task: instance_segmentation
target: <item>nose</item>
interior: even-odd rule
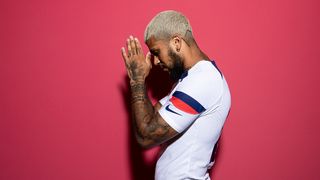
[[[153,56],[154,64],[155,65],[159,65],[160,63],[160,61],[158,57],[157,56]]]

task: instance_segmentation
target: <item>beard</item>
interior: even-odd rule
[[[168,55],[172,61],[172,68],[169,69],[169,73],[172,80],[176,82],[177,81],[179,80],[181,76],[184,72],[184,67],[182,59],[182,57],[181,57],[173,51],[171,50],[173,49],[169,49],[168,54]]]

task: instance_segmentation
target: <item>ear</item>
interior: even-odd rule
[[[173,48],[176,52],[180,52],[182,45],[182,40],[179,36],[175,36],[171,39],[171,43],[170,43],[172,47],[172,50]]]

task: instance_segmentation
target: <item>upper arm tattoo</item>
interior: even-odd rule
[[[144,130],[148,132],[143,134],[145,135],[140,135],[140,143],[147,147],[151,146],[158,145],[172,138],[178,134],[160,115],[158,112],[157,112],[154,117],[146,126]]]
[[[153,121],[150,122],[148,128],[149,128],[150,138],[153,139],[159,143],[163,142],[163,141],[167,140],[177,134],[177,132],[162,118],[158,112],[157,112]]]

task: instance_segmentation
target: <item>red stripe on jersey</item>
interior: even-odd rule
[[[185,112],[192,114],[198,114],[198,112],[196,111],[190,106],[183,101],[173,96],[172,97],[170,100],[175,107]]]

